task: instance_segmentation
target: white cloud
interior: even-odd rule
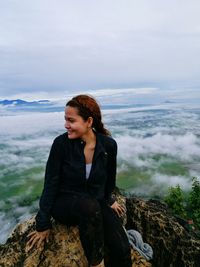
[[[0,135],[10,138],[11,137],[20,137],[28,135],[33,135],[37,134],[40,136],[42,132],[43,134],[44,139],[45,137],[45,131],[47,134],[53,130],[64,129],[64,112],[41,113],[33,113],[29,112],[31,113],[19,114],[15,115],[17,116],[0,116],[0,125],[1,123]],[[24,143],[24,147],[26,145],[25,141]],[[44,140],[41,142],[45,142],[45,139]],[[31,141],[34,143],[34,140]]]
[[[72,97],[77,94],[89,94],[95,96],[93,97],[103,98],[103,99],[108,97],[111,101],[111,97],[119,97],[117,96],[123,97],[126,95],[134,97],[137,96],[142,95],[140,96],[147,95],[155,95],[159,90],[159,88],[146,88],[141,87],[137,88],[110,88],[93,90],[89,90],[67,91],[46,92],[44,91],[34,92],[30,92],[13,94],[11,97],[13,99],[23,99],[29,101],[44,99],[47,99],[53,101],[62,101],[68,98]]]
[[[152,182],[156,184],[158,186],[162,186],[166,189],[168,187],[173,187],[177,185],[181,185],[179,186],[184,190],[188,190],[191,186],[191,180],[184,176],[173,176],[165,175],[157,173],[152,177]]]
[[[140,87],[142,88],[114,88],[110,89],[110,88],[105,89],[101,89],[93,91],[88,91],[89,94],[93,94],[95,96],[99,96],[97,97],[104,96],[102,97],[119,96],[124,97],[125,94],[128,94],[130,98],[130,96],[141,95],[155,94],[158,90],[158,88],[144,88]]]
[[[171,1],[164,2],[143,0],[139,1],[133,0],[121,1],[123,0],[94,2],[89,0],[81,1],[51,0],[15,1],[1,1],[0,18],[0,55],[1,59],[0,80],[0,88],[2,96],[13,94],[17,92],[44,91],[59,91],[87,89],[129,87],[141,82],[152,83],[166,83],[166,81],[173,83],[179,80],[188,82],[192,85],[196,81],[199,86],[199,78],[200,58],[199,54],[200,36],[200,20],[198,11],[200,7],[199,1]]]
[[[138,164],[140,168],[142,163],[140,156],[148,157],[157,154],[166,155],[175,158],[182,161],[192,161],[192,157],[199,157],[200,153],[200,147],[198,138],[192,133],[188,133],[184,135],[173,135],[157,133],[157,134],[147,138],[123,135],[117,137],[117,140],[119,148],[119,157],[133,164]],[[148,163],[144,159],[143,167]]]

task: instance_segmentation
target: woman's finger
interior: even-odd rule
[[[126,212],[126,210],[123,206],[122,207],[119,203],[117,208],[120,210],[121,214],[122,213]]]
[[[38,242],[39,244],[41,239],[41,242],[44,238],[40,235],[36,234],[38,233],[36,231],[35,234],[31,236],[30,240],[27,242],[27,246],[29,251],[33,246],[34,248],[34,246],[36,243],[38,248]]]
[[[49,233],[47,233],[46,240],[47,244],[49,241]]]
[[[28,246],[30,246],[34,238],[34,236],[33,236],[28,240],[27,245]]]
[[[36,232],[37,231],[32,231],[34,232],[29,233],[27,237],[29,237],[35,234]]]
[[[121,206],[117,206],[116,208],[121,214],[123,211],[123,210]]]
[[[36,235],[36,236],[33,237],[29,240],[31,241],[26,244],[29,246],[29,250],[30,249],[39,241],[40,237]]]
[[[116,207],[116,210],[120,218],[121,215],[122,217],[123,212],[124,214],[124,210],[121,206],[117,206],[119,207]]]
[[[113,209],[115,210],[115,211],[120,218],[120,212],[117,207]]]
[[[123,212],[126,212],[126,208],[125,207],[120,205],[121,208]]]
[[[39,248],[43,240],[40,238],[38,241],[36,246],[38,247],[36,248]]]
[[[45,233],[47,234],[40,236],[40,237],[39,241],[38,239],[37,248],[39,248],[44,240],[45,241],[48,243],[49,239],[49,233]]]
[[[121,214],[120,212],[117,208],[116,210],[117,214],[120,218]]]
[[[36,231],[32,232],[28,235],[29,239],[27,243],[27,246],[30,246],[35,238],[36,236]]]
[[[33,234],[28,237],[30,237],[27,243],[28,245],[28,243],[32,243],[33,240],[37,237],[37,233],[36,232],[34,233]]]
[[[117,214],[120,218],[121,216],[125,211],[126,213],[126,208],[121,205],[116,201],[115,201],[111,207]]]

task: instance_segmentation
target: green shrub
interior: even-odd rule
[[[169,192],[169,194],[165,197],[164,201],[168,204],[169,207],[173,212],[174,213],[183,217],[187,216],[186,215],[186,212],[184,207],[184,203],[183,192],[179,185],[178,185],[174,187],[170,187]]]
[[[184,197],[184,194],[182,190],[179,185],[178,185],[174,187],[170,187],[169,191],[167,195],[164,199],[164,200],[167,204],[174,214],[178,215],[188,220],[193,220],[195,228],[196,228],[200,229],[200,183],[195,176],[192,180],[192,188],[190,192],[188,193],[186,197]]]
[[[195,223],[198,227],[199,229],[200,227],[200,182],[196,179],[198,178],[193,178],[192,189],[190,193],[189,192],[188,203],[188,209],[191,214],[191,216]]]

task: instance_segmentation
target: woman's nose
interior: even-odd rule
[[[66,121],[64,125],[66,129],[69,129],[69,123]]]

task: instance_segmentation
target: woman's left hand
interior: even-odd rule
[[[111,206],[112,209],[116,212],[119,217],[125,212],[125,210],[116,200]]]

